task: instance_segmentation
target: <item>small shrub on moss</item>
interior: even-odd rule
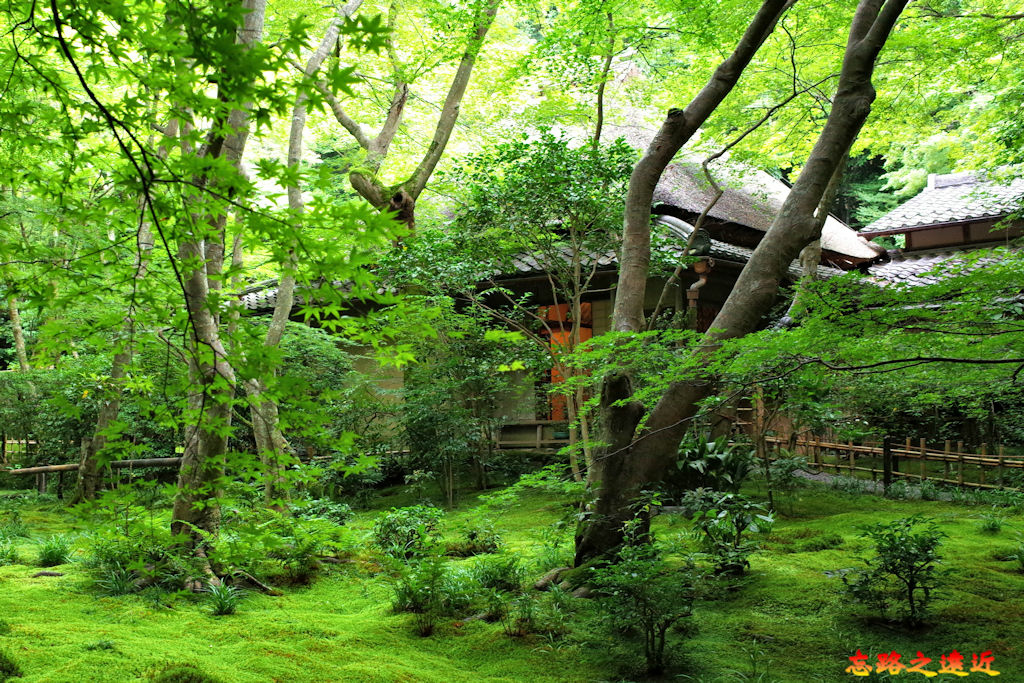
[[[421,555],[429,544],[434,542],[438,539],[440,522],[443,513],[440,509],[421,505],[401,508],[393,508],[376,521],[373,531],[374,540],[377,546],[387,554],[395,558],[406,559]]]
[[[307,520],[322,519],[341,525],[346,524],[352,517],[352,508],[348,504],[336,502],[328,499],[313,499],[294,506],[293,514],[298,518]]]
[[[885,495],[891,499],[900,500],[910,499],[910,488],[906,481],[901,479],[891,483],[888,488]]]
[[[153,683],[222,683],[221,680],[204,672],[194,665],[190,664],[175,664],[169,666],[160,672],[152,679]]]
[[[842,576],[848,597],[877,609],[884,614],[891,604],[899,605],[903,623],[913,626],[921,623],[926,609],[934,596],[934,592],[942,583],[943,574],[937,566],[941,560],[939,549],[945,536],[932,521],[917,515],[887,524],[881,523],[865,527],[862,536],[875,542],[876,557],[863,560],[868,565],[866,569],[850,572]]]
[[[473,575],[481,588],[507,592],[519,592],[525,579],[525,572],[517,556],[500,556],[494,557],[480,558],[473,568]]]
[[[593,569],[593,584],[598,592],[598,606],[604,613],[612,629],[621,630],[625,624],[634,628],[642,635],[647,674],[658,674],[664,671],[667,661],[666,650],[668,630],[682,619],[691,616],[693,605],[704,576],[690,559],[682,568],[670,568],[651,546],[626,546],[620,553],[619,560],[605,567]]]
[[[490,523],[482,523],[467,529],[463,535],[462,540],[447,545],[447,554],[456,557],[467,557],[482,554],[488,554],[497,552],[503,544],[503,540]]]
[[[13,678],[20,678],[23,674],[22,670],[16,662],[6,650],[0,649],[0,683]]]
[[[71,540],[67,536],[58,534],[51,536],[40,542],[38,562],[41,567],[50,567],[65,564],[70,561],[71,547]]]

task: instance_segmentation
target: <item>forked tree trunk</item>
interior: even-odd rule
[[[185,432],[185,443],[172,514],[172,533],[187,535],[198,554],[202,554],[203,536],[216,534],[220,524],[219,504],[235,390],[235,373],[220,335],[219,318],[209,298],[213,274],[218,279],[223,266],[226,214],[219,211],[216,215],[195,216],[196,224],[206,226],[206,237],[222,240],[214,245],[207,245],[201,234],[179,245],[179,257],[183,263],[197,264],[185,276],[183,284],[185,299],[192,326],[189,372],[192,389],[188,398],[190,423]],[[222,138],[212,135],[208,154],[222,158],[237,169],[248,137],[251,114],[247,106],[231,111],[225,123],[226,135]],[[242,5],[246,12],[236,38],[236,43],[251,46],[261,39],[266,0],[243,0]],[[203,178],[200,186],[215,181],[211,178]]]
[[[712,353],[718,341],[754,332],[764,312],[773,304],[790,263],[807,244],[818,238],[827,208],[821,200],[867,117],[875,94],[871,80],[876,58],[908,0],[861,0],[854,14],[835,100],[826,125],[781,209],[742,272],[724,306],[710,327],[717,332],[706,336],[701,353]],[[607,450],[597,458],[590,482],[594,496],[576,539],[576,564],[580,565],[611,552],[623,542],[623,524],[634,516],[631,505],[645,487],[664,478],[700,400],[711,393],[712,376],[672,383],[652,411],[642,433],[634,433],[643,411],[635,404],[613,409],[611,403],[632,395],[628,377],[611,377],[602,388]],[[625,292],[621,276],[613,323],[616,330],[638,330],[642,320],[643,291],[649,257],[649,195],[645,205],[635,205],[636,197],[631,190],[622,260],[622,272],[631,274]],[[630,231],[633,219],[645,212],[644,230]],[[771,30],[777,15],[762,30]],[[647,157],[655,152],[656,139]]]
[[[464,50],[441,109],[431,142],[418,165],[407,179],[393,186],[385,187],[377,175],[386,157],[391,143],[402,121],[410,85],[402,80],[397,63],[395,90],[386,120],[376,138],[370,139],[358,123],[351,119],[335,99],[328,97],[335,116],[339,122],[368,153],[364,169],[350,173],[350,181],[353,189],[379,210],[393,212],[398,220],[406,225],[411,233],[415,228],[415,207],[433,172],[443,155],[459,115],[462,102],[483,44],[496,16],[502,0],[482,0]]]

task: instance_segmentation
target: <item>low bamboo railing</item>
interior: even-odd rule
[[[881,474],[884,484],[899,478],[950,484],[958,486],[991,489],[1006,488],[1005,479],[1008,471],[1024,469],[1024,458],[1005,455],[1003,446],[996,447],[991,453],[988,444],[981,444],[978,453],[965,452],[963,442],[945,441],[943,449],[929,448],[923,438],[914,443],[909,437],[900,445],[888,439],[880,446],[838,441],[819,437],[799,438],[794,442],[786,438],[770,436],[765,440],[777,450],[791,445],[821,472],[831,468],[834,472],[868,472],[874,481]],[[942,474],[929,473],[927,465],[931,463],[942,463]],[[863,462],[865,457],[881,458],[881,469]],[[972,471],[977,474],[976,481],[969,480],[964,475]],[[834,453],[834,461],[826,463],[824,455]],[[916,461],[916,467],[908,461]]]

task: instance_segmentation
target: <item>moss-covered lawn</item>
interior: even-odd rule
[[[752,557],[750,575],[695,610],[693,634],[673,636],[679,673],[698,681],[781,681],[786,682],[867,680],[844,673],[848,656],[858,648],[872,657],[895,649],[907,663],[919,650],[935,660],[954,649],[964,654],[969,669],[971,653],[992,650],[1002,681],[1024,681],[1024,578],[1004,556],[1012,552],[1024,527],[1021,513],[1010,513],[1003,529],[995,534],[979,531],[979,518],[986,508],[967,508],[944,502],[898,501],[839,493],[819,487],[803,489],[780,506],[784,511],[763,551]],[[235,616],[212,617],[201,602],[178,598],[169,609],[141,596],[101,597],[90,585],[85,571],[76,562],[54,568],[65,576],[32,578],[39,566],[0,566],[0,619],[10,627],[7,633],[0,622],[0,645],[19,662],[27,682],[145,681],[170,662],[189,662],[225,681],[581,681],[620,680],[629,667],[617,648],[606,648],[589,625],[560,640],[506,637],[498,623],[446,620],[433,637],[414,636],[410,615],[391,613],[389,584],[370,562],[360,561],[331,569],[309,588],[288,589],[283,597],[248,596]],[[918,513],[934,518],[948,535],[943,547],[951,582],[936,602],[930,627],[911,633],[867,617],[839,595],[840,580],[825,573],[860,565],[856,556],[870,553],[869,544],[858,536],[858,526]],[[551,537],[551,524],[563,516],[565,505],[539,493],[489,517],[506,538],[508,550],[530,560]],[[35,538],[59,531],[76,531],[76,521],[55,505],[32,503],[21,511]],[[685,532],[688,524],[668,515],[657,518],[656,531],[663,536]],[[449,530],[476,513],[467,505],[447,515]],[[376,513],[360,513],[352,526],[367,531]],[[36,551],[30,539],[19,546],[23,561],[33,561]],[[827,544],[827,533],[842,537],[839,547],[810,550]],[[962,680],[945,674],[929,681]],[[919,675],[903,673],[901,679],[915,680]]]

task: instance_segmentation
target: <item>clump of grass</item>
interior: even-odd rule
[[[12,539],[18,537],[28,538],[29,532],[28,527],[21,518],[19,510],[15,509],[10,512],[8,518],[4,521],[0,523],[0,538]]]
[[[104,570],[102,577],[95,582],[105,594],[112,596],[121,596],[133,593],[138,590],[134,573],[118,563]]]
[[[12,540],[4,538],[0,535],[0,566],[18,564],[20,560],[17,550],[14,545]]]
[[[5,620],[0,619],[0,635],[6,635],[10,633],[12,629],[10,623]]]
[[[19,666],[6,650],[0,649],[0,683],[13,678],[19,678],[24,674]]]
[[[172,664],[159,673],[153,679],[153,683],[221,683],[220,679],[214,677],[204,672],[194,665],[190,664]]]
[[[116,651],[116,646],[114,642],[106,639],[102,639],[92,643],[86,644],[83,649],[90,651]]]
[[[816,552],[836,548],[844,544],[843,537],[836,533],[828,533],[819,536],[813,537],[797,544],[796,548],[796,552]]]
[[[207,599],[211,612],[215,616],[221,616],[230,615],[236,613],[238,606],[245,595],[245,591],[237,587],[221,583],[219,584],[211,582],[205,590],[207,595]]]
[[[71,540],[67,536],[58,534],[51,536],[40,542],[38,564],[43,567],[50,567],[65,564],[70,560],[71,548]]]
[[[1005,524],[1006,520],[1004,515],[994,510],[992,512],[981,514],[981,520],[978,525],[981,532],[992,534],[999,533]]]

